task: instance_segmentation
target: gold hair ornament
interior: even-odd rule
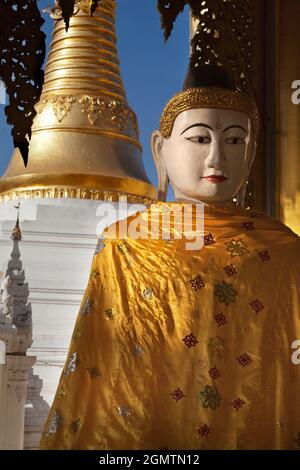
[[[184,91],[178,93],[172,97],[165,107],[160,120],[160,128],[162,135],[166,138],[170,137],[176,117],[184,111],[192,109],[203,108],[211,108],[228,109],[244,113],[248,116],[251,122],[253,134],[256,140],[259,128],[259,115],[256,103],[250,96],[245,93],[228,89],[215,87],[199,87],[197,88],[190,88]]]

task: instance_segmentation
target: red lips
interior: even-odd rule
[[[210,175],[206,177],[203,177],[211,182],[216,183],[220,183],[225,181],[229,178],[222,175]]]

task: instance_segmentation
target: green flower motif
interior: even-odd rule
[[[233,284],[229,284],[225,281],[223,281],[220,283],[215,284],[215,288],[214,293],[218,298],[220,302],[220,303],[224,303],[228,305],[233,302],[235,302],[235,298],[237,294],[237,291],[233,288]]]
[[[145,288],[142,293],[143,297],[148,300],[152,300],[153,298],[153,292],[151,288]]]
[[[129,246],[128,243],[124,242],[122,243],[121,243],[117,245],[118,249],[122,255],[123,255],[128,252],[131,251]]]
[[[107,310],[106,308],[104,312],[107,319],[110,320],[114,319],[115,315],[115,312],[113,308],[108,308]]]
[[[72,422],[70,427],[72,432],[74,433],[74,434],[78,432],[82,426],[82,424],[80,420],[79,419],[77,420]]]
[[[96,366],[95,367],[89,368],[87,368],[88,373],[89,372],[91,380],[92,379],[93,379],[97,378],[101,376],[101,374]]]
[[[226,251],[228,251],[231,255],[233,257],[238,256],[242,257],[246,254],[250,252],[248,251],[246,243],[241,239],[239,239],[237,240],[234,239],[229,242],[224,243],[227,247]]]
[[[212,337],[209,339],[208,346],[208,350],[211,355],[218,358],[222,358],[227,350],[226,343],[225,339],[222,338],[218,336],[216,337]]]
[[[101,275],[100,274],[98,271],[94,270],[92,270],[90,276],[92,278],[96,278]]]
[[[220,406],[221,400],[222,398],[218,391],[216,387],[213,387],[209,385],[206,385],[200,392],[199,396],[199,400],[201,401],[204,408],[209,408],[213,410]]]

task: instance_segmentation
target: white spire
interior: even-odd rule
[[[25,274],[20,257],[19,243],[22,238],[22,234],[19,224],[19,209],[20,205],[14,206],[18,211],[16,224],[12,232],[13,247],[1,287],[0,296],[0,336],[4,329],[15,329],[13,344],[10,345],[13,350],[9,352],[26,353],[32,342],[32,318],[31,305],[28,301],[29,293],[28,283],[25,282]]]

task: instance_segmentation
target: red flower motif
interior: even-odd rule
[[[201,276],[197,276],[196,278],[192,279],[189,281],[194,289],[196,291],[200,289],[205,286],[205,284],[202,279]]]
[[[210,233],[204,236],[204,244],[205,246],[215,244],[215,241],[212,234]]]
[[[246,353],[242,355],[237,358],[237,360],[240,364],[241,365],[244,367],[248,366],[252,361],[251,357]]]
[[[242,224],[243,230],[244,228],[247,232],[248,231],[256,229],[254,227],[254,222],[250,221],[252,222],[243,222]]]
[[[257,299],[256,299],[249,303],[249,304],[256,313],[256,314],[265,308],[263,304]]]
[[[198,343],[198,341],[195,336],[191,333],[191,334],[186,336],[183,340],[187,347],[190,348],[194,346]]]
[[[245,404],[246,406],[246,402],[238,397],[238,398],[234,400],[234,401],[231,405],[237,410],[241,409]]]
[[[237,274],[237,272],[235,266],[232,264],[229,265],[223,268],[226,273],[229,277],[235,274]]]
[[[227,324],[227,322],[226,318],[222,312],[221,313],[214,315],[215,320],[219,326],[220,327],[226,324]]]
[[[270,260],[271,259],[269,254],[267,250],[263,251],[262,251],[258,253],[259,256],[262,262],[265,262]]]
[[[173,392],[171,394],[172,398],[176,400],[176,402],[181,399],[185,397],[185,396],[180,388],[178,388]]]
[[[204,425],[197,429],[197,431],[202,438],[206,437],[210,434],[211,430],[210,431],[209,425],[208,427],[205,423]]]
[[[209,374],[212,379],[215,380],[221,377],[221,375],[219,371],[216,367],[214,367],[209,370]]]

